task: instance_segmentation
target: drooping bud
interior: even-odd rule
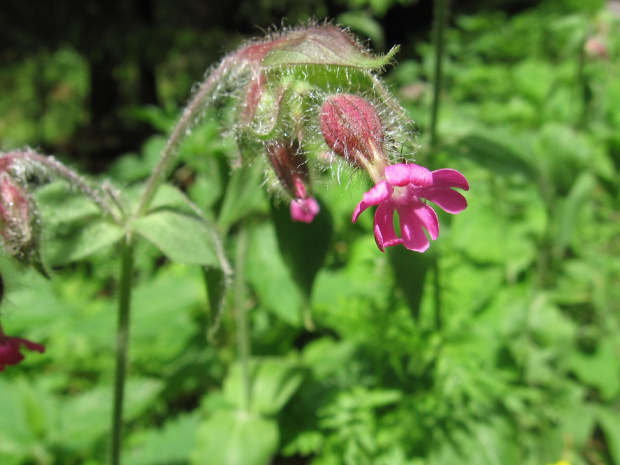
[[[306,157],[299,150],[298,142],[287,143],[279,141],[273,141],[267,145],[267,150],[270,162],[281,184],[287,192],[292,198],[290,209],[292,221],[310,223],[319,212],[320,208],[316,200],[309,195],[310,187],[310,180]]]
[[[323,103],[320,113],[320,121],[322,133],[325,141],[331,150],[358,168],[367,169],[379,163],[383,165],[388,162],[383,150],[384,132],[382,123],[377,111],[370,102],[359,96],[348,94],[338,94],[330,97]]]
[[[31,208],[27,195],[20,186],[13,181],[6,173],[0,173],[0,233],[6,246],[10,253],[17,255],[22,255],[27,251],[25,250],[32,241],[33,234],[31,222]]]

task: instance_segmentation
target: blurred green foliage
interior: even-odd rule
[[[344,188],[328,176],[316,188],[323,211],[310,235],[286,221],[285,206],[269,202],[261,192],[262,172],[256,168],[230,171],[228,161],[236,156],[234,144],[218,136],[217,114],[206,120],[186,141],[173,180],[180,190],[165,191],[153,206],[167,216],[183,190],[226,235],[226,250],[233,256],[240,228],[248,230],[247,288],[253,356],[250,368],[252,391],[250,414],[240,414],[240,375],[235,353],[233,315],[227,310],[213,339],[206,338],[218,308],[208,308],[203,274],[196,266],[169,263],[163,254],[182,262],[209,263],[214,253],[206,243],[198,249],[158,247],[175,240],[153,236],[149,224],[141,225],[144,240],[138,250],[131,339],[124,464],[346,464],[550,464],[564,460],[573,465],[620,464],[620,59],[620,22],[593,2],[547,2],[512,16],[494,12],[458,16],[448,38],[445,91],[439,118],[440,147],[436,153],[420,152],[421,163],[457,168],[470,179],[469,208],[457,217],[441,217],[442,235],[425,256],[397,248],[381,255],[374,246],[370,214],[351,225],[351,213],[367,185],[356,178]],[[49,264],[60,265],[62,241],[84,236],[83,256],[98,251],[93,258],[56,271],[50,282],[3,259],[0,265],[7,293],[2,308],[6,331],[44,342],[48,351],[2,373],[0,384],[0,464],[105,464],[111,409],[116,263],[110,261],[108,248],[120,232],[100,227],[84,232],[79,229],[81,219],[94,214],[77,199],[59,205],[59,186],[51,185],[38,193],[46,224],[63,226],[64,236],[47,238],[43,252]],[[22,61],[0,71],[0,88],[20,82],[17,92],[0,95],[0,132],[3,146],[48,140],[60,145],[84,117],[85,70],[79,54],[65,50]],[[432,50],[427,43],[418,43],[419,61],[400,56],[401,64],[387,76],[419,126],[423,143],[431,99]],[[105,176],[127,186],[146,177],[162,149],[163,135],[148,139],[141,153],[126,154],[107,169]],[[56,96],[42,114],[27,102],[37,92],[28,76],[40,72]],[[176,114],[168,109],[142,108],[133,114],[162,132],[171,126]],[[177,214],[178,227],[192,235],[190,219]],[[393,2],[368,2],[378,15]],[[604,54],[587,47],[594,41],[603,44]],[[162,88],[181,86],[169,79]],[[304,266],[315,257],[312,270]]]

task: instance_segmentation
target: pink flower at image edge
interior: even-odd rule
[[[40,344],[32,342],[22,338],[4,336],[0,331],[0,371],[3,371],[7,365],[15,365],[21,362],[24,358],[24,356],[21,352],[21,345],[32,351],[36,351],[42,353],[45,351],[45,347]]]
[[[463,195],[451,188],[470,189],[467,180],[460,172],[452,169],[443,169],[432,171],[415,164],[395,164],[385,168],[384,179],[364,194],[363,198],[354,211],[352,221],[356,221],[361,213],[371,206],[378,205],[374,220],[374,232],[377,245],[382,252],[389,246],[403,244],[406,248],[414,251],[423,252],[428,249],[430,243],[424,231],[425,228],[433,241],[439,235],[439,223],[435,210],[420,199],[429,200],[447,212],[453,214],[461,213],[467,206],[467,202]],[[401,237],[397,235],[393,224],[394,214],[397,210],[399,217]]]

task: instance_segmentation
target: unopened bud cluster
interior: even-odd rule
[[[237,81],[237,107],[231,128],[246,158],[262,154],[276,182],[273,187],[291,202],[291,216],[294,221],[310,222],[320,211],[311,189],[317,175],[325,170],[325,160],[339,159],[344,164],[368,173],[376,185],[366,194],[353,215],[353,222],[368,206],[377,205],[374,232],[379,248],[400,244],[412,250],[423,251],[429,246],[429,239],[437,239],[439,225],[435,212],[423,199],[429,200],[450,213],[458,213],[467,206],[465,198],[452,188],[469,189],[463,175],[453,170],[438,170],[433,172],[412,163],[394,163],[413,155],[415,144],[405,112],[384,87],[377,73],[391,62],[395,49],[385,56],[373,56],[345,31],[332,25],[307,27],[290,30],[244,46],[224,59],[220,68],[223,74]],[[395,232],[394,213],[400,214],[400,235]]]

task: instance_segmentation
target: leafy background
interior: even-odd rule
[[[401,41],[399,66],[385,76],[416,122],[422,147],[417,161],[433,168],[448,166],[464,172],[470,181],[469,208],[458,217],[441,216],[442,236],[424,256],[398,248],[381,255],[373,242],[371,214],[351,225],[351,212],[367,185],[361,176],[340,185],[330,177],[316,187],[322,213],[310,226],[289,223],[287,209],[262,191],[263,172],[249,168],[230,170],[228,163],[235,145],[219,136],[216,114],[206,119],[186,141],[173,180],[179,189],[163,193],[159,204],[166,206],[182,190],[223,233],[230,258],[243,243],[247,248],[245,309],[249,312],[252,348],[250,412],[241,412],[240,371],[235,350],[235,321],[229,304],[220,315],[193,259],[207,264],[214,254],[205,244],[183,244],[165,254],[184,264],[171,263],[157,247],[143,241],[137,251],[124,454],[125,464],[552,464],[620,464],[620,182],[620,21],[600,1],[557,1],[465,2],[452,9],[439,125],[440,143],[431,153],[427,139],[433,56],[429,41],[430,5],[391,0],[305,2],[230,2],[235,12],[219,27],[197,26],[201,5],[186,0],[177,10],[167,3],[110,2],[108,7],[89,1],[65,31],[62,1],[58,1],[45,44],[41,6],[30,12],[12,0],[2,6],[3,42],[0,81],[0,142],[4,150],[29,143],[123,187],[130,198],[133,184],[147,177],[192,83],[217,56],[234,48],[251,23],[266,26],[287,15],[290,22],[329,15],[368,38],[378,50]],[[112,244],[122,232],[100,226],[84,232],[82,225],[96,212],[61,185],[49,185],[37,193],[46,227],[56,233],[44,241],[44,257],[54,268],[51,282],[2,258],[0,267],[6,290],[1,306],[6,331],[47,344],[45,355],[31,354],[20,367],[7,369],[0,378],[0,464],[105,464],[111,415],[117,264]],[[163,210],[153,221],[188,228]],[[68,251],[61,248],[69,237],[77,246]],[[605,55],[591,48],[595,40],[605,48]],[[97,90],[107,97],[108,107],[103,109]],[[147,236],[151,224],[138,225]]]

